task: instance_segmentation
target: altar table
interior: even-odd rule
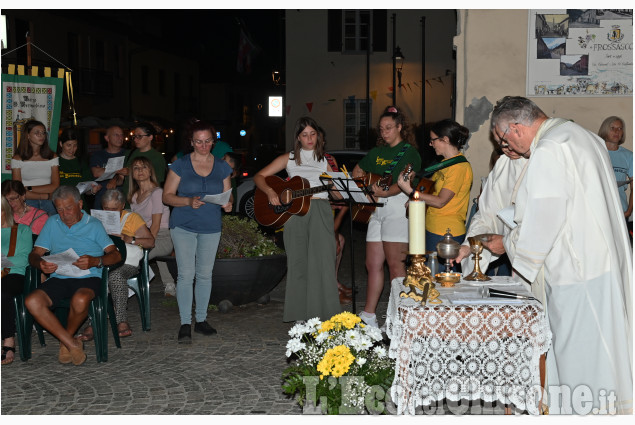
[[[402,277],[392,280],[385,330],[391,340],[389,355],[397,360],[391,395],[399,414],[414,414],[417,406],[426,406],[446,398],[453,401],[464,399],[491,402],[498,400],[537,415],[542,395],[539,364],[541,356],[550,348],[551,332],[541,303],[537,301],[506,300],[499,298],[480,298],[478,288],[484,286],[530,296],[528,287],[510,277],[494,277],[486,283],[461,281],[451,288],[444,288],[437,284],[442,303],[423,306],[410,298],[401,298],[400,293],[405,290]]]

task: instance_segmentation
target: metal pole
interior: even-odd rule
[[[29,34],[29,32],[26,33],[27,51],[27,66],[26,75],[31,75],[32,60],[31,47],[31,38]]]
[[[367,40],[366,59],[366,114],[365,131],[366,145],[363,149],[369,149],[370,147],[369,141],[370,121],[370,64],[371,36],[373,32],[372,23],[372,18],[370,24],[368,42]],[[362,149],[359,145],[358,149]]]
[[[396,14],[394,13],[392,14],[393,26],[393,35],[392,40],[393,44],[392,51],[392,85],[393,89],[392,98],[392,102],[393,106],[396,106],[396,61],[395,55],[396,45]]]
[[[421,112],[421,118],[422,130],[425,125],[426,103],[426,80],[425,76],[426,60],[426,50],[425,46],[426,40],[425,31],[426,27],[425,22],[426,19],[425,16],[421,18],[422,30],[422,72],[422,89]]]

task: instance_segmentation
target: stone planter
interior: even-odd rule
[[[220,312],[228,312],[233,305],[241,305],[257,301],[263,303],[270,301],[268,295],[278,284],[286,273],[286,255],[282,254],[272,256],[216,259],[212,279],[212,290],[210,303],[218,305]],[[176,282],[178,272],[175,257],[160,257],[156,260],[168,261],[168,267]]]

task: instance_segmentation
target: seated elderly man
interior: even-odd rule
[[[87,317],[90,302],[98,292],[101,283],[102,267],[116,264],[121,260],[121,256],[100,221],[82,211],[82,203],[78,189],[70,186],[61,186],[52,193],[52,200],[59,214],[49,218],[40,233],[29,256],[29,263],[50,276],[40,287],[32,292],[25,300],[26,307],[35,319],[39,323],[60,341],[59,362],[64,363],[83,364],[86,358],[82,342],[72,337]],[[71,247],[79,257],[73,264],[79,269],[88,271],[88,274],[78,277],[57,273],[58,265],[45,260],[44,253],[49,252],[53,255],[67,251]],[[65,329],[51,310],[64,298],[71,298],[67,325]]]

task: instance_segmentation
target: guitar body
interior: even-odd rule
[[[362,204],[354,204],[351,209],[352,218],[354,222],[363,223],[368,223],[372,214],[375,210],[377,206]],[[372,173],[368,173],[362,177],[362,182],[368,187],[378,182],[384,178],[383,176]],[[360,188],[363,187],[360,183]]]
[[[368,223],[372,214],[377,207],[363,204],[357,204],[352,207],[351,212],[354,221],[360,223]],[[430,194],[434,191],[435,182],[433,180],[426,178],[422,178],[417,186],[417,190],[423,193]],[[367,187],[381,180],[383,177],[372,173],[369,173],[362,178]]]
[[[293,198],[293,191],[305,190],[310,188],[309,181],[301,177],[296,176],[287,181],[279,177],[274,175],[265,178],[266,183],[278,193],[282,204],[281,206],[274,206],[269,203],[268,196],[262,191],[256,187],[254,198],[254,214],[257,221],[260,225],[276,228],[282,227],[287,220],[293,215],[304,215],[309,211],[311,195]]]

